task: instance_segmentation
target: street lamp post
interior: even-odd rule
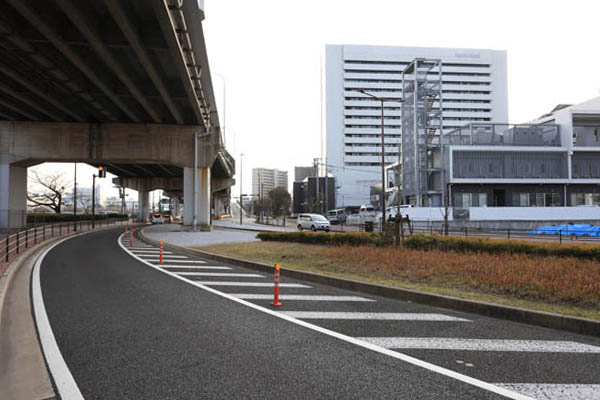
[[[243,180],[242,169],[243,159],[244,153],[241,153],[240,156],[240,225],[243,225],[243,188],[242,184]]]
[[[381,174],[382,192],[380,201],[381,205],[382,215],[381,226],[381,230],[383,233],[386,220],[385,201],[385,181],[386,183],[385,174],[385,145],[384,136],[385,132],[384,125],[384,102],[396,102],[400,103],[404,100],[396,99],[392,99],[380,97],[367,92],[362,89],[359,92],[380,101],[381,105]]]

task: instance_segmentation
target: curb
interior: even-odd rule
[[[267,230],[256,228],[251,228],[231,227],[219,225],[213,225],[214,228],[217,229],[232,230],[247,231],[259,233],[264,232],[269,232],[267,233],[274,232],[289,232],[287,231],[283,231]]]
[[[36,323],[33,314],[33,303],[30,297],[29,304],[29,312],[17,317],[17,320],[11,320],[18,326],[29,325],[19,318],[31,319],[31,330],[27,330],[23,337],[31,338],[30,348],[14,351],[20,355],[11,357],[8,365],[3,363],[3,367],[10,371],[16,368],[19,376],[26,376],[27,381],[13,380],[9,374],[5,389],[0,389],[0,397],[5,395],[7,399],[16,399],[22,396],[43,396],[44,400],[58,399],[52,378],[51,378],[39,340]],[[19,283],[18,275],[23,268],[30,268],[32,271],[23,271],[27,276],[27,295],[30,296],[31,276],[35,262],[45,247],[54,243],[61,238],[54,238],[34,245],[26,250],[20,257],[9,265],[0,281],[0,324],[6,310],[10,309],[11,304],[5,304],[9,288]],[[2,331],[10,330],[11,328],[2,327]],[[5,341],[2,346],[7,346]],[[14,279],[18,281],[13,283]],[[0,379],[6,379],[6,376]]]
[[[551,313],[470,300],[418,291],[345,279],[296,270],[285,269],[285,275],[295,279],[299,279],[349,290],[396,299],[415,302],[421,304],[477,314],[488,317],[503,319],[547,328],[556,329],[587,335],[600,337],[600,321]],[[185,254],[200,256],[216,261],[269,273],[273,273],[274,267],[270,265],[238,259],[192,249],[171,244],[165,242],[165,248],[170,248]],[[155,245],[160,242],[145,235],[142,228],[138,232],[141,239]]]
[[[38,325],[34,313],[34,300],[31,296],[32,278],[35,263],[46,247],[47,248],[64,239],[69,239],[74,236],[103,231],[109,229],[120,228],[123,226],[106,226],[91,231],[79,232],[73,232],[67,235],[58,237],[50,238],[42,242],[37,243],[27,249],[5,269],[0,280],[0,319],[4,312],[4,307],[10,307],[10,304],[5,304],[7,292],[13,283],[15,277],[22,267],[26,267],[26,263],[31,263],[31,271],[29,274],[27,286],[27,294],[30,299],[29,306],[30,308],[29,313],[23,313],[19,318],[31,318],[36,342],[38,345],[39,354],[42,365],[38,365],[30,358],[24,359],[23,362],[15,367],[21,372],[26,371],[29,373],[37,368],[38,377],[33,380],[36,382],[29,382],[26,386],[35,389],[45,388],[43,380],[47,379],[50,384],[53,394],[48,393],[44,400],[58,399],[54,378],[49,370],[45,354],[41,344],[38,329]],[[10,391],[19,390],[19,386],[0,388],[0,397],[10,399],[12,395],[2,390]],[[25,398],[21,396],[14,398]],[[5,368],[4,364],[1,368]]]

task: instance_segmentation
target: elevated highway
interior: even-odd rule
[[[210,230],[211,209],[223,208],[228,203],[235,167],[234,161],[224,148],[215,101],[202,25],[204,17],[203,2],[195,0],[95,0],[88,1],[62,0],[41,1],[27,0],[0,0],[0,228],[17,228],[25,224],[26,204],[27,168],[45,162],[84,162],[94,166],[104,165],[108,171],[118,176],[119,185],[140,191],[139,218],[148,218],[148,191],[162,188],[173,196],[184,198],[184,224]]]

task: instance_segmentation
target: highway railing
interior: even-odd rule
[[[126,226],[134,226],[132,222],[126,218],[111,218],[111,219],[65,222],[38,226],[28,229],[21,230],[13,233],[0,236],[0,277],[8,265],[12,262],[27,249],[45,241],[55,238],[68,236],[76,233],[102,229],[109,227]]]

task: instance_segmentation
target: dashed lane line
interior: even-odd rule
[[[331,301],[354,302],[375,302],[375,300],[357,296],[350,296],[318,295],[287,295],[283,294],[278,297],[282,300],[291,301]],[[242,299],[249,300],[273,300],[273,294],[255,294],[237,293],[229,295]]]
[[[527,340],[478,339],[450,338],[394,337],[359,337],[358,339],[364,341],[386,348],[393,349],[416,349],[439,350],[480,351],[511,352],[541,352],[564,353],[600,353],[600,347],[569,341]]]
[[[386,320],[409,321],[452,321],[471,322],[470,320],[434,313],[400,313],[378,312],[323,312],[301,311],[280,311],[284,314],[295,318],[304,319],[326,319],[349,320]]]

